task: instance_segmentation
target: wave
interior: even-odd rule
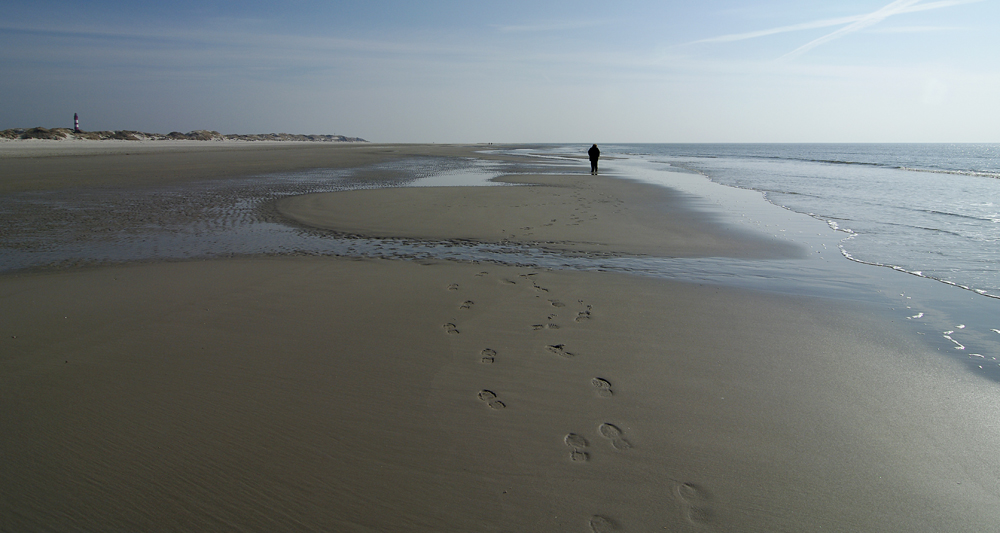
[[[787,160],[817,163],[845,165],[857,165],[902,170],[912,172],[916,172],[977,177],[983,177],[996,179],[1000,179],[1000,172],[996,172],[976,170],[966,170],[925,168],[913,167],[902,165],[886,163],[866,162],[846,160],[817,159],[803,158],[794,158],[775,156],[761,158]]]
[[[900,266],[872,261],[867,261],[856,258],[846,251],[843,246],[840,246],[840,250],[843,256],[849,260],[863,264],[888,268],[900,272],[927,279],[931,279],[954,287],[970,291],[979,295],[995,299],[1000,299],[1000,294],[994,294],[982,289],[978,289],[948,280],[928,275],[921,271],[913,271]]]
[[[951,169],[923,168],[887,163],[867,162],[846,160],[802,158],[775,156],[757,156],[758,159],[767,159],[784,160],[826,164],[867,166],[881,168],[894,169],[912,172],[967,176],[974,177],[983,177],[996,179],[1000,179],[1000,172],[962,169],[961,170]]]
[[[907,171],[956,175],[979,177],[984,177],[996,179],[1000,179],[1000,172],[993,172],[969,170],[958,170],[936,169],[925,169],[899,166],[898,169]]]
[[[741,154],[733,154],[732,157],[751,159],[774,160],[797,161],[804,162],[834,164],[851,165],[859,165],[892,168],[899,168],[901,167],[877,163],[846,160],[826,159],[819,159],[804,157],[793,157],[782,155]],[[680,153],[671,155],[682,158],[687,157],[705,159],[718,159],[724,156],[695,153]]]
[[[859,165],[881,167],[885,167],[889,165],[879,164],[881,163],[864,162],[841,160],[808,159],[802,158],[787,158],[801,161],[810,162],[833,164],[855,165]]]
[[[936,210],[919,209],[917,210],[928,214],[945,216],[980,221],[994,222],[996,218],[990,217],[981,217],[957,213],[948,212]]]
[[[910,224],[891,222],[883,222],[885,225],[925,231],[935,233],[940,233],[962,238],[966,238],[967,236],[957,232],[945,229],[921,226]]]
[[[1000,171],[995,171],[968,169],[931,168],[910,166],[896,162],[882,162],[858,161],[847,159],[838,159],[799,157],[784,155],[739,154],[733,154],[732,157],[752,159],[783,161],[791,161],[837,165],[862,166],[901,170],[911,172],[916,172],[991,178],[1000,180]],[[688,157],[706,159],[716,159],[720,156],[707,154],[691,153],[678,153],[673,157]]]

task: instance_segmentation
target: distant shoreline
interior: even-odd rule
[[[85,131],[77,132],[69,128],[51,128],[36,127],[31,129],[15,128],[0,131],[0,140],[116,140],[135,141],[168,140],[223,141],[231,140],[244,141],[282,141],[305,142],[369,142],[363,138],[338,135],[295,134],[281,133],[247,134],[223,134],[217,131],[195,130],[187,133],[171,132],[167,134],[151,133],[129,130],[103,131]]]

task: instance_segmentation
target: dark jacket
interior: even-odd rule
[[[595,143],[588,151],[589,157],[592,160],[598,160],[598,159],[600,155],[600,151]]]

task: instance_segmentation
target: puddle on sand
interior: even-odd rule
[[[273,200],[292,195],[353,189],[412,185],[481,184],[500,174],[501,163],[470,159],[419,157],[357,169],[339,170],[317,170],[240,179],[210,181],[167,187],[135,189],[87,189],[32,192],[0,196],[0,273],[37,268],[48,268],[79,264],[219,257],[237,255],[302,253],[341,253],[358,244],[289,226],[273,211]]]

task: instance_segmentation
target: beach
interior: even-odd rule
[[[253,257],[111,265],[0,275],[0,398],[0,530],[619,531],[995,531],[1000,501],[1000,394],[994,384],[967,373],[874,304],[750,290],[734,285],[678,282],[613,272],[587,272],[425,258],[402,260],[321,256]],[[568,254],[794,260],[807,254],[795,244],[727,225],[690,206],[692,199],[662,187],[588,174],[583,160],[577,174],[518,174],[493,187],[391,188],[289,196],[274,203],[283,222],[354,237],[530,245]],[[33,144],[31,150],[1,147],[0,192],[141,187],[319,168],[351,168],[411,156],[487,158],[478,146],[169,143]]]

